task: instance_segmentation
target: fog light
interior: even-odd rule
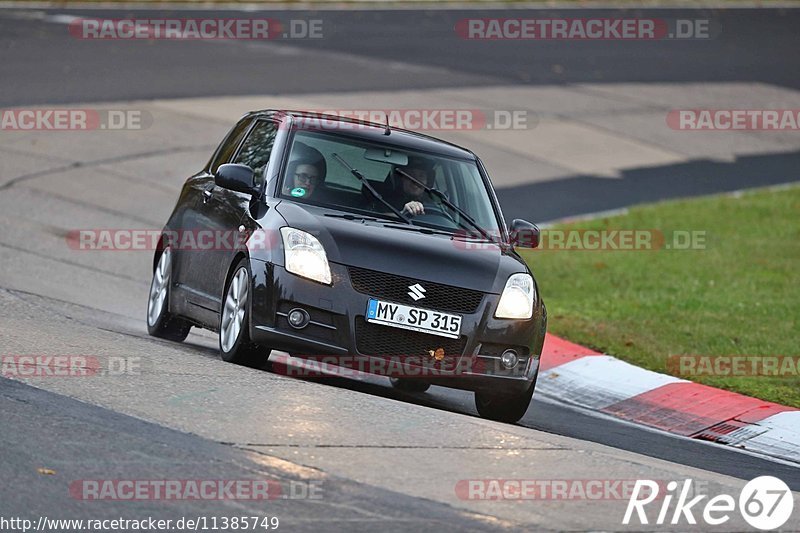
[[[290,325],[291,326],[296,329],[301,329],[305,327],[310,321],[310,316],[305,310],[298,308],[290,310],[287,316],[287,319]]]
[[[516,366],[519,360],[517,353],[513,350],[507,350],[502,353],[500,360],[502,364],[505,368],[510,369]]]

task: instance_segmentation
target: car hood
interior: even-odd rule
[[[402,223],[350,220],[331,215],[343,215],[340,211],[288,202],[281,202],[276,208],[288,225],[308,232],[315,236],[325,248],[329,262],[358,267],[407,277],[477,290],[482,292],[501,293],[509,276],[514,273],[529,271],[517,254],[503,250],[495,244],[473,240],[469,241],[448,235],[423,233],[410,229],[403,229]]]

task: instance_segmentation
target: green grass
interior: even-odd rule
[[[668,244],[674,230],[705,230],[707,247],[697,250],[599,251],[555,250],[535,250],[522,253],[535,273],[549,313],[549,332],[651,370],[669,374],[665,360],[671,355],[701,355],[800,356],[800,187],[757,191],[734,196],[730,195],[660,203],[633,208],[625,215],[555,226],[561,229],[656,229],[662,231]],[[735,377],[686,377],[697,382],[800,408],[800,377],[759,376]]]

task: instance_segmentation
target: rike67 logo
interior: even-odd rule
[[[729,521],[738,504],[738,510],[743,518],[751,527],[761,530],[774,530],[784,525],[791,516],[794,504],[793,496],[788,486],[780,479],[770,476],[760,476],[748,482],[739,494],[738,501],[731,495],[723,494],[712,497],[702,504],[708,495],[692,495],[692,479],[686,479],[679,491],[679,483],[675,481],[668,482],[664,495],[659,490],[663,485],[651,480],[637,480],[630,498],[622,523],[637,525],[635,520],[631,521],[635,516],[639,524],[648,525],[653,518],[652,514],[648,517],[645,507],[657,501],[661,504],[653,524],[658,525],[670,524],[675,525],[683,524],[696,525],[699,517],[706,525],[719,526]],[[671,509],[674,500],[676,505]],[[652,510],[658,508],[657,503]]]

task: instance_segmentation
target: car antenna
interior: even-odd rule
[[[384,135],[389,136],[391,133],[390,125],[389,124],[388,113],[385,112],[386,125],[384,133]]]

